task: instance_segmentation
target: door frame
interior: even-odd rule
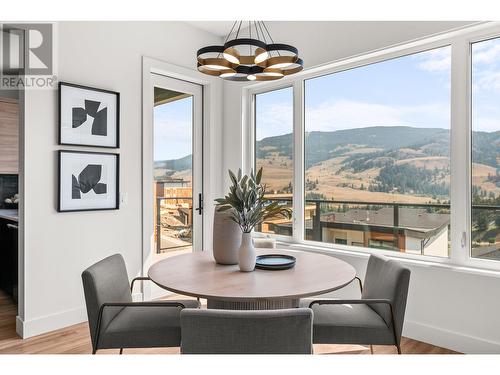
[[[138,270],[138,274],[129,276],[147,276],[148,270],[151,265],[151,256],[154,245],[154,236],[153,209],[153,191],[151,184],[153,173],[153,113],[152,109],[153,97],[151,88],[153,83],[151,77],[152,73],[197,84],[202,86],[202,172],[203,216],[202,245],[204,251],[212,251],[212,230],[214,205],[213,200],[219,196],[222,189],[222,174],[220,166],[222,161],[222,153],[220,145],[222,137],[222,83],[218,78],[204,75],[195,70],[179,66],[148,57],[143,56],[142,61],[142,219],[142,270]],[[151,287],[145,282],[142,288],[142,297],[146,300],[151,298]],[[140,298],[140,294],[133,297]]]

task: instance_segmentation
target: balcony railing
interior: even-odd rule
[[[401,225],[401,212],[400,208],[417,208],[424,209],[429,213],[437,213],[449,216],[450,208],[450,204],[434,203],[405,203],[347,200],[305,199],[306,206],[315,206],[310,210],[311,214],[310,220],[306,218],[305,235],[306,239],[321,242],[332,242],[323,240],[323,228],[331,228],[369,232],[385,233],[392,236],[393,239],[392,250],[401,250],[400,239],[407,231],[412,229],[407,220],[404,226]],[[335,222],[335,213],[344,213],[351,210],[361,210],[374,211],[388,207],[392,208],[392,218],[391,222],[382,224],[375,222],[370,223],[370,220],[353,220],[349,222],[344,221],[340,222]],[[473,213],[487,211],[492,212],[496,214],[500,214],[500,206],[496,205],[477,205],[472,205]],[[268,196],[268,200],[282,202],[288,205],[292,205],[292,198],[281,197],[275,198]],[[291,235],[291,223],[290,221],[288,233],[284,223],[276,225],[275,229],[280,228],[282,232],[279,234]],[[332,220],[322,220],[322,215],[326,217],[329,213],[332,217]],[[420,253],[424,254],[425,246],[422,246]],[[432,228],[426,228],[432,235]],[[473,226],[476,225],[473,214]],[[448,249],[442,249],[444,254]],[[449,228],[449,221],[447,225]]]
[[[438,213],[449,216],[450,204],[434,203],[405,203],[347,200],[339,200],[305,199],[306,206],[315,206],[311,211],[311,218],[306,226],[306,239],[320,242],[324,242],[323,233],[323,228],[330,228],[334,227],[338,229],[373,231],[390,234],[393,236],[393,250],[399,249],[399,239],[405,232],[409,226],[401,226],[400,209],[404,207],[425,209],[429,213]],[[343,213],[349,210],[363,209],[365,206],[367,210],[374,211],[381,208],[392,207],[392,220],[390,225],[379,225],[361,220],[357,222],[347,223],[336,223],[335,220],[329,221],[323,221],[320,215],[325,214]],[[161,231],[162,227],[161,218],[161,205],[163,201],[172,201],[177,204],[181,201],[192,201],[193,197],[156,197],[156,248],[158,253],[170,249],[191,246],[191,244],[162,247],[161,242]],[[474,213],[488,212],[492,212],[500,217],[500,205],[493,205],[476,204],[472,206],[473,214],[472,223],[474,227],[479,227]],[[268,196],[267,198],[272,201],[278,201],[291,206],[292,202],[292,198],[283,197],[275,198]],[[280,234],[287,234],[291,235],[291,223],[290,221],[288,227],[289,232]],[[192,211],[193,207],[190,203],[189,208],[192,218]],[[484,251],[477,251],[478,256],[482,256]],[[287,225],[281,224],[282,228],[286,230]],[[421,248],[421,254],[424,254],[424,248]]]
[[[191,197],[156,197],[156,224],[155,228],[156,240],[156,252],[160,253],[165,250],[177,249],[180,248],[187,247],[191,246],[191,244],[168,246],[163,247],[161,239],[162,239],[162,235],[161,231],[162,229],[161,216],[162,218],[161,209],[161,205],[163,201],[174,201],[177,206],[180,201],[190,201],[192,202],[193,198]],[[192,212],[193,206],[191,202],[188,208],[189,208],[191,217],[192,217]]]

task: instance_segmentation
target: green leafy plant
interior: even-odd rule
[[[252,169],[250,175],[243,175],[240,168],[236,176],[230,169],[229,174],[232,184],[229,189],[229,193],[223,198],[216,199],[217,205],[217,211],[224,211],[231,210],[230,215],[230,219],[239,225],[241,229],[244,233],[249,233],[253,230],[255,226],[267,219],[271,218],[282,217],[288,219],[292,218],[292,212],[290,208],[284,207],[277,201],[272,201],[265,198],[266,190],[266,186],[261,184],[262,172],[262,167],[255,175]]]

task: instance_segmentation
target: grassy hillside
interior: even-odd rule
[[[326,132],[308,132],[305,139],[306,179],[305,187],[307,192],[323,195],[330,199],[357,199],[370,200],[423,202],[424,201],[449,200],[450,167],[449,158],[450,130],[435,128],[391,127],[372,127]],[[292,134],[266,138],[256,143],[258,166],[264,166],[264,177],[273,192],[289,193],[292,174]],[[500,194],[500,183],[496,183],[497,155],[500,148],[500,132],[492,133],[475,133],[474,138],[475,143],[474,158],[482,163],[474,164],[474,170],[481,171],[481,176],[474,179],[474,183],[495,194]]]
[[[355,145],[376,148],[386,151],[391,150],[397,150],[403,148],[416,148],[426,145],[433,144],[437,140],[449,139],[449,131],[442,129],[436,129],[430,128],[426,129],[406,127],[371,127],[367,128],[352,129],[329,132],[319,132],[315,131],[306,134],[305,142],[306,150],[307,168],[317,163],[345,153],[346,149],[351,145]],[[447,152],[448,145],[440,152]],[[440,149],[438,148],[432,148],[429,153]]]
[[[476,163],[485,165],[497,168],[499,167],[498,152],[500,148],[500,131],[491,133],[483,132],[473,132],[472,136],[473,138],[473,146],[472,153],[473,159]]]
[[[154,172],[155,178],[161,178],[173,176],[174,174],[178,174],[178,172],[186,171],[190,171],[192,168],[192,155],[188,155],[182,158],[170,160],[156,161],[154,163]]]

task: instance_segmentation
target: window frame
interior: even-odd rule
[[[249,137],[248,139],[251,144],[248,149],[249,153],[247,157],[251,159],[246,168],[247,172],[251,169],[256,170],[256,123],[256,95],[263,94],[288,88],[292,88],[293,101],[295,98],[295,94],[294,85],[289,82],[279,82],[282,83],[271,89],[264,89],[252,94],[250,99],[249,118],[249,130],[247,133]],[[292,220],[292,236],[281,235],[261,232],[255,232],[259,237],[274,238],[280,241],[287,242],[292,238],[294,238],[296,229],[293,223],[296,222],[295,202],[292,198],[292,207],[293,213]],[[296,164],[294,156],[295,156],[295,146],[292,146],[292,152],[293,158],[292,162],[293,168],[292,175],[293,197],[295,197],[295,178]],[[293,115],[293,136],[295,139],[295,112]],[[293,107],[295,110],[295,103],[293,103]]]
[[[500,261],[472,258],[471,253],[471,229],[472,199],[471,194],[472,170],[471,165],[472,105],[472,43],[500,37],[500,22],[484,22],[457,30],[357,55],[305,70],[299,73],[274,82],[255,83],[244,87],[242,91],[243,106],[246,110],[242,117],[243,125],[243,166],[247,170],[254,166],[255,140],[255,95],[288,87],[293,86],[294,115],[293,178],[294,182],[293,205],[293,237],[259,233],[256,236],[270,237],[289,245],[296,244],[307,249],[331,252],[346,252],[354,254],[382,254],[392,257],[419,261],[431,264],[466,267],[500,271]],[[449,257],[443,258],[360,247],[304,240],[304,224],[303,219],[305,191],[304,180],[304,89],[306,80],[361,67],[446,46],[451,46],[450,145],[450,200],[451,204],[450,223],[451,248]]]
[[[472,257],[472,243],[471,239],[472,229],[472,178],[472,164],[473,160],[472,153],[472,134],[473,130],[472,115],[472,101],[473,97],[472,86],[472,44],[483,42],[494,39],[500,39],[500,30],[491,30],[491,32],[481,35],[474,35],[469,38],[468,43],[468,92],[468,142],[467,146],[468,164],[468,199],[467,226],[469,239],[468,244],[468,252],[467,256],[468,260],[474,267],[491,269],[490,263],[500,263],[500,261]],[[500,265],[492,268],[500,269]]]

